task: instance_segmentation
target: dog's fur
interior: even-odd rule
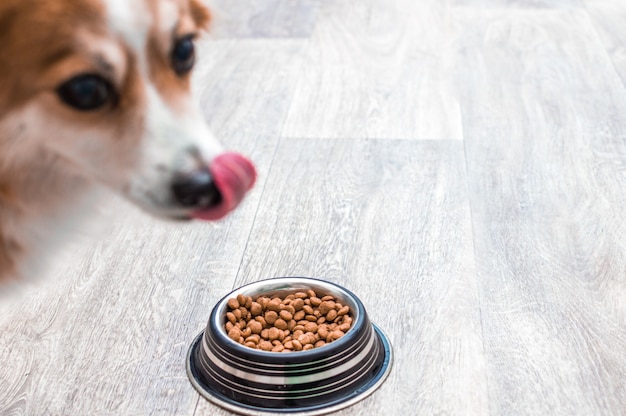
[[[210,19],[210,13],[199,0],[0,0],[0,281],[19,276],[23,265],[43,250],[48,237],[58,234],[59,222],[68,211],[75,216],[78,207],[87,217],[92,211],[80,202],[90,202],[89,191],[97,184],[103,185],[156,216],[168,218],[186,217],[188,210],[172,201],[170,187],[172,177],[178,172],[192,169],[198,163],[208,166],[223,150],[191,101],[189,73],[179,74],[172,68],[171,57],[173,44],[182,37],[198,34],[206,28]],[[109,81],[115,91],[115,101],[93,111],[76,111],[59,98],[59,85],[79,74],[97,74]]]

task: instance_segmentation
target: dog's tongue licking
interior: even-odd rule
[[[214,181],[223,198],[218,206],[192,213],[193,218],[205,220],[215,220],[223,217],[240,203],[247,191],[251,189],[255,182],[256,178],[256,172],[254,166],[248,159],[237,153],[228,152],[218,156],[213,162],[210,169]]]

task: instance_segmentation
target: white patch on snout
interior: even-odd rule
[[[159,27],[162,33],[173,33],[175,29],[178,22],[179,16],[179,11],[177,5],[173,1],[169,0],[164,0],[159,3],[158,18],[159,23]]]
[[[144,132],[139,143],[134,167],[123,191],[127,197],[153,214],[166,216],[178,214],[185,211],[173,200],[172,186],[175,176],[204,167],[208,167],[213,159],[225,150],[212,134],[198,109],[189,102],[184,111],[179,108],[175,111],[164,100],[151,80],[147,47],[148,38],[153,27],[158,24],[157,32],[168,39],[172,37],[180,16],[178,6],[174,0],[158,0],[157,16],[152,16],[145,0],[101,0],[106,4],[108,22],[112,34],[120,39],[135,57],[144,87]],[[178,99],[173,105],[182,105]]]
[[[183,174],[204,167],[208,167],[215,157],[224,152],[224,148],[211,132],[207,124],[194,106],[183,116],[178,116],[166,104],[153,86],[147,85],[147,93],[146,126],[139,153],[139,161],[129,188],[130,198],[145,206],[152,206],[157,210],[162,209],[176,211],[177,207],[172,199],[171,186],[175,177],[179,174]]]
[[[147,70],[147,61],[145,53],[148,36],[151,25],[153,24],[151,15],[145,0],[103,0],[107,11],[107,18],[110,30],[114,34],[121,37],[124,42],[136,55],[140,68]]]
[[[158,23],[158,32],[169,36],[175,31],[179,16],[179,11],[176,3],[171,0],[160,0],[157,5],[158,9],[157,22],[153,19],[147,4],[146,0],[103,0],[107,11],[107,17],[110,29],[112,33],[120,37],[127,46],[137,55],[140,66],[143,70],[147,69],[146,48],[148,36],[151,28]]]
[[[148,107],[147,105],[146,145],[158,150],[165,156],[162,160],[171,160],[173,155],[175,159],[180,156],[180,152],[193,148],[201,155],[204,163],[209,163],[214,157],[223,152],[223,148],[219,141],[215,138],[199,111],[193,106],[189,105],[184,115],[178,115],[167,105],[153,86],[149,85],[147,89]],[[170,168],[175,168],[173,164],[168,164]]]

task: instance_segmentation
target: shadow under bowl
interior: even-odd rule
[[[387,338],[379,328],[371,323],[362,303],[353,293],[338,285],[322,280],[300,277],[280,277],[256,282],[240,287],[220,300],[211,313],[206,329],[196,337],[189,350],[187,358],[187,371],[191,382],[201,395],[213,403],[239,414],[258,415],[284,413],[314,415],[329,413],[349,406],[365,398],[380,386],[390,372],[392,360],[392,350]],[[352,326],[343,337],[324,346],[305,351],[282,353],[265,351],[249,348],[230,339],[224,329],[228,300],[240,294],[254,298],[260,295],[283,297],[291,293],[313,289],[318,296],[333,295],[341,304],[349,306],[353,320]]]

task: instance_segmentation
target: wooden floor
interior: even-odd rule
[[[112,223],[104,239],[67,249],[51,277],[27,300],[0,304],[0,415],[229,415],[200,397],[187,380],[184,357],[193,338],[203,328],[216,301],[237,286],[268,277],[290,275],[319,277],[344,285],[361,297],[373,320],[390,336],[396,358],[392,373],[378,392],[338,415],[626,415],[626,75],[626,1],[615,0],[220,0],[215,35],[203,44],[194,86],[210,124],[228,146],[251,156],[259,170],[259,183],[238,211],[221,223],[180,225],[157,222],[118,200],[107,207]]]

